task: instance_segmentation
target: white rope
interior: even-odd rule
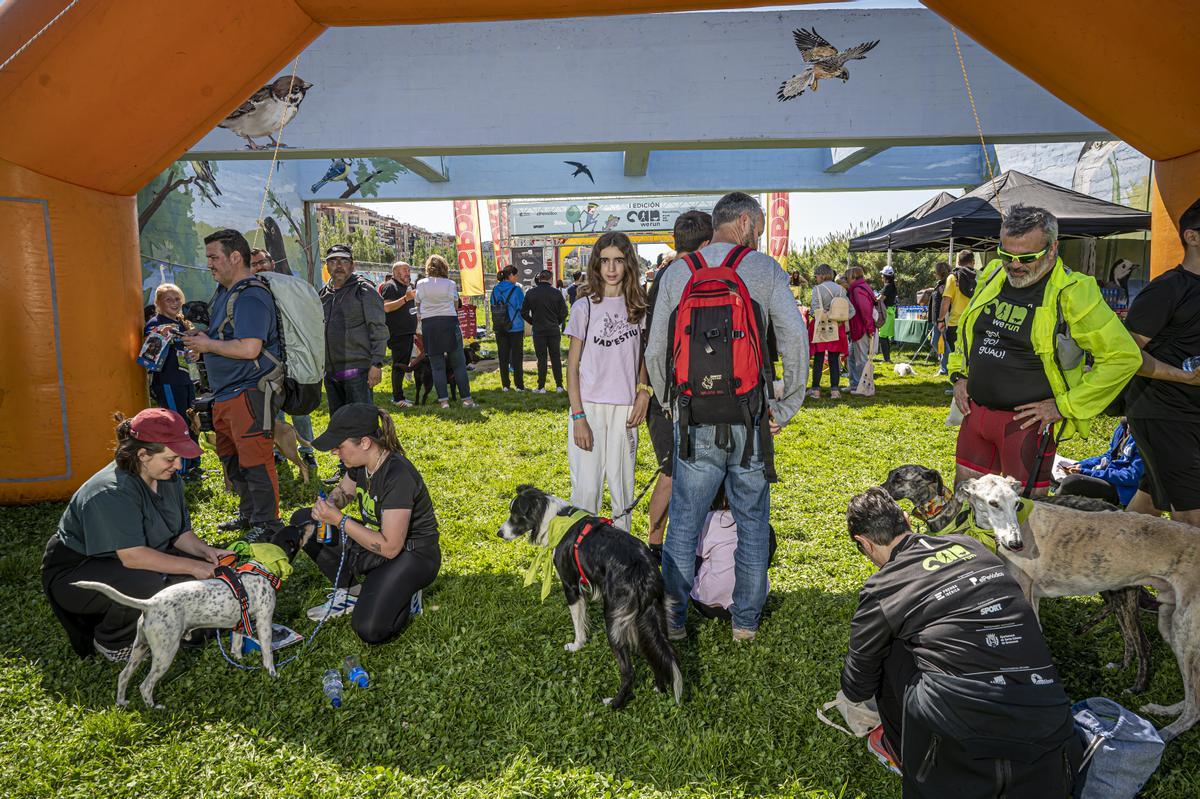
[[[987,152],[987,147],[979,115],[977,109],[960,45],[956,28],[951,26],[954,45],[960,66],[971,110],[977,130],[990,181],[994,183],[995,175],[990,158]],[[998,192],[996,196],[998,206],[1001,205]]]
[[[69,4],[27,41],[3,62],[0,66],[0,71],[2,71],[26,49],[36,40],[40,37],[62,17],[76,5],[79,0],[72,0]]]
[[[258,246],[264,223],[264,214],[279,153],[281,132],[284,126],[284,119],[287,109],[286,103],[281,110],[278,124],[275,132],[274,143],[275,144],[258,216],[254,237],[254,247]],[[299,55],[294,62],[289,84],[289,95],[295,84],[299,59]]]

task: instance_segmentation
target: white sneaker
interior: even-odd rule
[[[556,393],[565,393],[565,389],[560,386],[556,388]]]
[[[510,391],[509,387],[505,386],[502,386],[501,391],[506,393]]]
[[[532,392],[534,394],[545,394],[547,393],[546,389],[542,388],[537,388],[539,389],[533,389]]]
[[[356,604],[358,597],[352,594],[346,589],[337,589],[330,592],[329,599],[324,603],[309,609],[306,614],[311,621],[320,621],[325,618],[343,615],[351,612]]]

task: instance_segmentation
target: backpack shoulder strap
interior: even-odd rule
[[[708,266],[707,262],[699,252],[693,252],[684,256],[683,259],[693,274]]]
[[[741,245],[736,245],[729,252],[722,263],[722,267],[727,267],[735,271],[744,259],[752,250],[748,247]]]
[[[255,286],[265,289],[273,297],[270,288],[262,278],[255,276],[236,285],[230,290],[225,309],[225,316],[217,331],[218,336],[227,326],[235,338],[236,334],[234,324],[234,308],[237,297],[246,289]]]

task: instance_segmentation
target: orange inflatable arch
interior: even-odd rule
[[[134,362],[141,297],[135,194],[329,26],[434,23],[655,12],[761,5],[754,0],[612,0],[602,5],[576,0],[462,0],[450,5],[376,0],[200,0],[184,3],[150,3],[127,0],[7,0],[0,13],[0,101],[0,265],[5,287],[0,300],[0,505],[64,498],[111,457],[112,410],[135,411],[146,404],[143,374]],[[1177,263],[1180,250],[1173,219],[1200,194],[1200,87],[1194,79],[1194,45],[1200,38],[1200,24],[1191,0],[1147,0],[1132,13],[1125,0],[1009,0],[1000,7],[975,0],[926,0],[927,6],[1065,101],[1155,160],[1153,273]]]

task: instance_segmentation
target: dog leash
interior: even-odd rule
[[[279,663],[275,667],[277,671],[289,663],[303,655],[312,644],[323,625],[329,617],[333,607],[333,603],[331,600],[325,612],[310,636],[296,653]],[[227,663],[241,670],[262,670],[263,666],[251,666],[242,664],[233,660],[226,652],[220,634],[218,634],[217,639],[219,650]],[[343,536],[341,544],[341,554],[333,583],[335,593],[340,579],[340,575],[346,560],[348,549],[346,537]]]
[[[658,477],[663,473],[664,465],[672,455],[667,455],[660,462],[657,468],[650,479],[634,500],[621,514],[617,514],[615,518],[620,518],[629,515],[640,503],[646,494],[655,484]]]
[[[1038,476],[1048,453],[1049,447],[1051,441],[1058,443],[1051,424],[1048,428],[1042,435],[1042,439],[1034,464],[1032,471],[1030,472],[1021,496],[1025,499],[1030,499]]]

